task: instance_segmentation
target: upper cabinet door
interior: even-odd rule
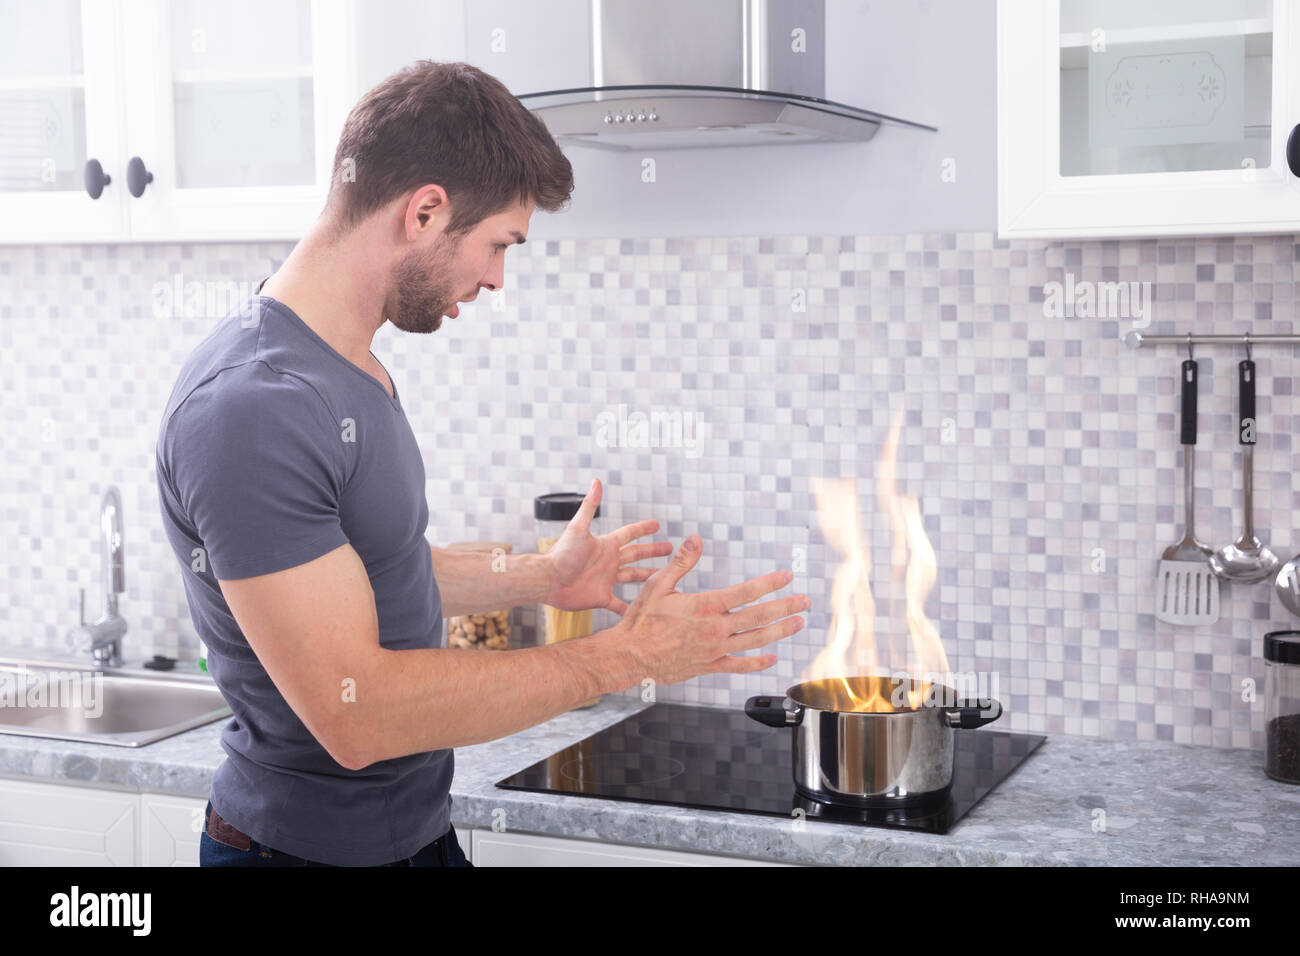
[[[128,191],[132,239],[297,239],[321,211],[328,188],[335,144],[355,89],[356,55],[351,27],[356,8],[346,0],[229,0],[220,4],[202,0],[126,0],[123,23],[127,75],[125,144],[129,157],[138,158]]]
[[[116,0],[49,0],[38,5],[27,0],[0,0],[0,171],[0,242],[90,241],[121,238],[125,236],[125,170],[120,147],[120,55]],[[87,191],[86,166],[96,159],[104,177],[90,177],[95,199]]]
[[[1287,166],[1287,141],[1300,124],[1300,16],[1287,0],[998,0],[998,184],[999,234],[1003,237],[1138,236],[1290,232],[1300,227],[1300,178]],[[1300,133],[1296,133],[1297,165],[1300,169]]]

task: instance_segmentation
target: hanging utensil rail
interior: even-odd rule
[[[1143,347],[1159,345],[1188,345],[1192,344],[1248,346],[1278,344],[1300,345],[1300,335],[1268,334],[1257,335],[1249,333],[1234,335],[1213,334],[1161,335],[1145,334],[1137,330],[1130,330],[1123,337],[1125,344],[1134,349]]]

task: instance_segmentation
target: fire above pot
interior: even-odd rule
[[[974,728],[997,719],[1003,710],[995,699],[959,700],[938,629],[928,617],[924,606],[937,578],[937,559],[927,535],[918,498],[899,490],[897,461],[905,410],[899,406],[877,464],[875,479],[878,512],[888,520],[891,533],[886,629],[877,645],[878,605],[870,583],[872,563],[860,522],[857,483],[852,479],[823,480],[815,484],[819,520],[827,544],[844,556],[831,581],[831,616],[827,644],[783,698],[751,697],[745,707],[749,717],[774,727],[793,727],[794,782],[799,793],[816,801],[863,806],[894,806],[946,797],[953,779],[953,729]]]
[[[926,614],[925,605],[937,578],[937,556],[926,534],[919,499],[898,488],[898,455],[905,410],[900,406],[895,412],[889,434],[878,461],[875,475],[877,515],[888,522],[890,570],[879,606],[872,588],[872,560],[859,512],[858,483],[852,478],[824,479],[814,482],[818,519],[828,546],[843,556],[831,580],[828,642],[801,676],[805,682],[856,674],[907,673],[915,677],[949,674],[948,661],[938,629]],[[838,709],[860,711],[872,708],[867,700]],[[840,683],[845,692],[852,695],[848,684]]]

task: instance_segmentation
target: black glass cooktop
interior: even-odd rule
[[[800,809],[808,819],[944,833],[1027,758],[1045,740],[1045,736],[985,730],[957,730],[954,735],[954,774],[951,792],[937,804],[914,808],[850,808],[816,802],[795,793],[792,774],[792,732],[759,725],[740,710],[658,703],[497,783],[501,788],[766,815],[790,818]]]

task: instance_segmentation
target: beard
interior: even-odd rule
[[[411,251],[395,265],[392,275],[392,295],[397,301],[388,318],[400,330],[414,333],[429,334],[440,328],[443,316],[454,307],[459,298],[449,281],[461,237],[451,239],[442,236],[434,247],[426,252]]]

